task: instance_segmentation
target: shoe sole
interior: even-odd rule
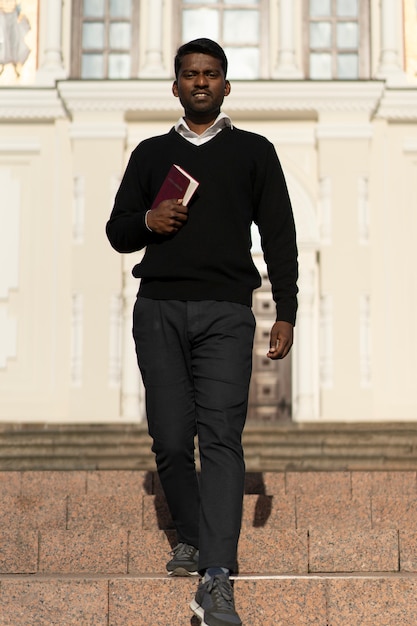
[[[168,576],[188,577],[193,576],[197,576],[199,575],[198,571],[190,571],[182,567],[178,567],[171,571],[168,571]]]
[[[204,609],[194,600],[192,600],[190,604],[190,608],[194,613],[200,620],[201,622],[201,626],[207,626],[206,622],[204,620]]]

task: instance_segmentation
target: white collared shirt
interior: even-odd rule
[[[212,125],[208,128],[200,135],[191,130],[183,117],[180,118],[175,125],[175,130],[183,137],[195,145],[201,145],[207,142],[213,138],[222,130],[227,127],[234,128],[230,117],[226,113],[221,112]]]

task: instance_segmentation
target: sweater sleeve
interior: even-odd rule
[[[261,243],[272,289],[273,298],[276,304],[276,320],[289,322],[294,325],[297,311],[297,289],[298,268],[296,236],[293,214],[287,187],[282,169],[274,147],[268,141],[268,148],[264,163],[260,165],[259,172],[263,172],[263,176],[259,174],[258,193],[255,218],[261,237]]]
[[[128,253],[140,250],[158,237],[150,232],[145,223],[145,214],[150,207],[141,180],[138,161],[136,151],[134,151],[130,158],[115,198],[114,205],[109,219],[106,225],[106,234],[113,248],[121,253]]]

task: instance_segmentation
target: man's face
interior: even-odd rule
[[[179,98],[187,117],[194,119],[205,119],[211,116],[216,117],[220,110],[224,97],[230,93],[230,83],[225,79],[220,60],[212,56],[200,53],[192,53],[184,56],[177,78],[173,85],[173,95]]]

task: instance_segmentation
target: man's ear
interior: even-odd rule
[[[173,83],[172,88],[172,92],[175,97],[178,97],[178,86],[177,81],[176,79]]]
[[[224,95],[227,96],[230,94],[231,90],[231,85],[229,81],[227,79],[225,82],[225,90]]]

